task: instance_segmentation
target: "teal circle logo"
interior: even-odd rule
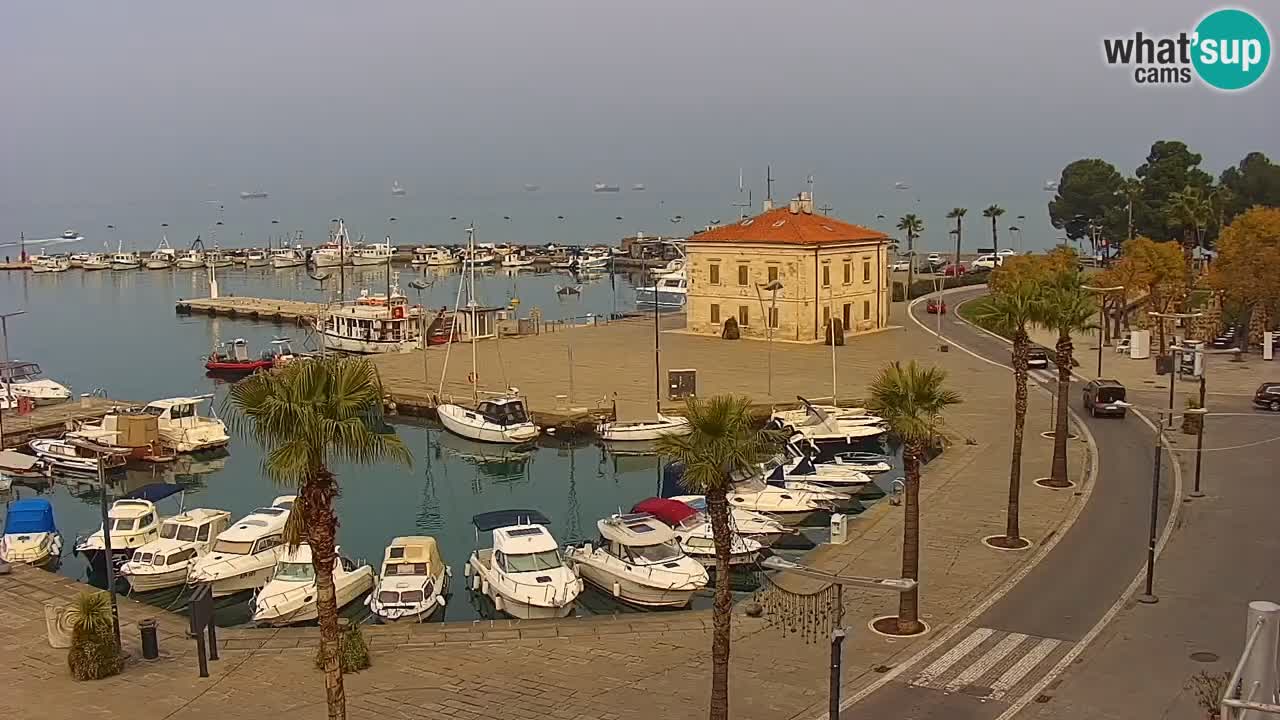
[[[1271,53],[1270,40],[1266,27],[1253,14],[1237,9],[1222,9],[1205,16],[1196,27],[1192,57],[1193,64],[1200,78],[1212,88],[1230,91],[1244,89],[1258,81],[1266,71]]]

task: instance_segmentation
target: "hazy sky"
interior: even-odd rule
[[[1202,154],[1214,175],[1253,149],[1279,157],[1280,80],[1274,68],[1259,86],[1244,94],[1220,94],[1198,87],[1137,88],[1126,71],[1103,65],[1101,37],[1188,29],[1212,6],[1188,0],[1156,2],[857,2],[834,0],[790,3],[729,0],[618,2],[553,0],[272,2],[6,2],[0,9],[0,77],[5,109],[0,119],[0,232],[38,234],[115,215],[140,225],[192,215],[202,196],[258,188],[306,194],[320,206],[295,224],[320,225],[363,192],[383,193],[395,177],[413,189],[415,208],[424,216],[487,204],[531,181],[550,191],[588,191],[592,182],[645,183],[654,192],[699,194],[688,206],[731,217],[739,166],[760,193],[765,163],[773,164],[779,197],[802,190],[808,173],[839,215],[869,224],[876,212],[898,213],[912,201],[889,188],[897,179],[911,182],[927,222],[957,203],[979,208],[994,201],[1040,220],[1047,198],[1039,186],[1074,158],[1101,155],[1130,172],[1156,138],[1183,138]],[[1271,3],[1240,2],[1268,23],[1275,43],[1280,14]]]

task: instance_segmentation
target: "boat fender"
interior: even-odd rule
[[[464,577],[471,577],[472,573],[472,568],[469,563],[464,565]],[[450,568],[446,567],[446,572],[451,572]]]
[[[480,588],[480,579],[478,575],[473,575],[471,579],[471,589],[474,591],[478,591]]]
[[[490,592],[490,585],[487,580],[481,579],[481,589],[482,593],[488,595]]]
[[[494,606],[496,611],[500,612],[504,612],[504,607],[503,598],[499,596],[494,596]]]
[[[612,584],[612,592],[615,597],[620,597],[621,595],[620,587],[620,583],[615,580]]]

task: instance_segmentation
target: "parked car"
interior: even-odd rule
[[[910,270],[911,263],[910,260],[904,259],[895,261],[891,266],[891,271],[896,272],[906,272]]]
[[[945,314],[947,311],[947,306],[945,301],[931,298],[927,301],[926,310],[928,314]]]
[[[950,263],[943,268],[942,273],[945,277],[957,277],[969,271],[963,263]]]
[[[1261,384],[1255,393],[1253,400],[1253,405],[1273,411],[1280,412],[1280,383],[1272,382]]]
[[[1047,369],[1049,366],[1049,360],[1047,352],[1041,348],[1030,348],[1028,352],[1028,369]]]
[[[1002,264],[1004,256],[985,254],[976,258],[971,264],[971,268],[976,269],[982,268],[988,270],[993,269]]]
[[[1017,252],[1009,248],[1005,248],[998,250],[995,254],[1001,258],[1004,258],[1017,255]]]
[[[1127,389],[1119,382],[1112,379],[1097,379],[1087,383],[1083,390],[1083,406],[1091,416],[1106,415],[1118,416],[1123,418],[1126,414],[1127,407],[1124,403]]]

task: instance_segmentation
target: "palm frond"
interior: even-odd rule
[[[883,367],[869,388],[868,409],[885,419],[890,431],[907,443],[926,444],[943,434],[944,423],[942,413],[947,407],[963,402],[959,394],[945,387],[946,372],[938,368],[920,366],[913,360],[905,365],[896,361]]]
[[[684,466],[682,483],[689,492],[703,494],[714,491],[727,491],[732,484],[731,476],[736,473],[749,473],[756,465],[771,456],[781,446],[782,438],[777,431],[759,428],[748,398],[724,394],[705,399],[692,398],[686,402],[686,414],[692,431],[685,436],[664,436],[657,441],[657,452]]]

